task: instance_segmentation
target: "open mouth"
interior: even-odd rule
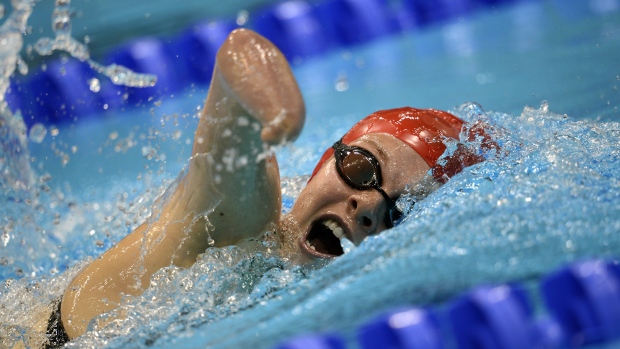
[[[344,231],[340,224],[333,220],[329,219],[314,223],[307,236],[305,242],[308,248],[317,253],[331,257],[339,256],[345,254],[341,244],[340,239],[345,236]]]

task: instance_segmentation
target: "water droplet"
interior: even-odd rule
[[[347,76],[343,74],[340,74],[336,80],[335,85],[335,89],[340,92],[343,92],[349,89],[349,84]]]
[[[345,254],[348,253],[355,248],[355,245],[351,241],[344,237],[340,239],[340,243],[342,247]]]
[[[2,237],[2,242],[3,246],[7,246],[10,240],[10,238],[9,234],[5,233],[3,233],[1,239]]]
[[[155,86],[157,79],[156,75],[136,73],[129,69],[123,66],[114,64],[107,66],[103,66],[91,60],[88,60],[91,67],[100,73],[110,78],[113,83],[117,85],[122,85],[130,87],[150,87]]]
[[[247,22],[249,18],[249,12],[246,10],[242,10],[238,12],[236,20],[237,25],[241,26],[247,23]]]
[[[146,145],[148,146],[143,146],[141,150],[142,151],[142,155],[148,159],[149,160],[151,160],[157,153],[155,149],[151,146],[150,146]]]
[[[19,73],[23,75],[27,75],[28,73],[28,67],[27,65],[20,56],[17,56],[17,66]]]
[[[91,91],[96,93],[100,91],[101,87],[99,79],[95,78],[92,78],[88,80],[89,88]]]
[[[53,42],[51,38],[45,37],[40,39],[34,44],[34,48],[37,53],[42,56],[51,55],[53,51]],[[43,70],[47,67],[42,67]]]
[[[180,130],[175,130],[172,136],[172,139],[177,140],[182,136],[182,131]]]
[[[41,143],[44,139],[47,133],[47,130],[44,125],[40,123],[36,123],[36,124],[32,126],[29,132],[29,138],[31,142],[37,143]]]
[[[58,136],[59,132],[59,129],[55,126],[51,126],[50,128],[50,132],[51,136],[55,136],[54,137]]]
[[[67,11],[55,11],[52,25],[53,29],[56,34],[66,35],[70,34],[71,24],[69,15]]]
[[[336,84],[336,91],[341,92],[343,92],[349,89],[349,83],[346,81],[338,81]]]

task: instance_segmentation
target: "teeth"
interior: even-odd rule
[[[335,236],[340,240],[343,236],[344,238],[344,232],[341,226],[336,222],[330,219],[327,219],[323,224],[330,229]]]

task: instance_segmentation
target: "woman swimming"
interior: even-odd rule
[[[466,166],[482,161],[483,157],[457,142],[465,124],[455,116],[442,111],[405,108],[377,112],[360,121],[338,142],[326,152],[288,215],[281,217],[281,194],[278,165],[268,146],[293,141],[302,130],[305,118],[305,108],[302,96],[284,56],[266,39],[249,30],[240,29],[231,33],[218,52],[212,80],[196,132],[188,167],[167,192],[161,209],[149,220],[83,269],[67,287],[58,309],[49,321],[50,344],[57,345],[85,333],[92,319],[117,307],[123,295],[139,295],[149,287],[151,276],[160,269],[172,265],[189,268],[207,248],[237,244],[249,238],[256,237],[268,230],[276,231],[282,256],[294,263],[304,264],[321,263],[342,254],[340,240],[345,238],[357,245],[370,235],[377,234],[400,223],[404,214],[395,202],[401,195],[415,191],[423,195],[431,191]],[[477,125],[469,125],[466,132],[469,136],[487,138]],[[439,161],[449,140],[458,145],[452,155]]]

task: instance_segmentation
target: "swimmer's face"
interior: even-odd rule
[[[338,235],[345,237],[357,246],[368,236],[377,234],[387,229],[385,218],[388,210],[386,201],[376,189],[360,190],[351,188],[341,177],[337,171],[333,155],[322,167],[299,196],[290,213],[283,222],[288,238],[293,238],[293,242],[300,251],[301,263],[313,260],[333,258],[343,253]],[[346,145],[360,147],[370,152],[379,162],[382,179],[381,187],[389,197],[395,200],[405,192],[406,188],[422,180],[430,168],[420,155],[407,145],[392,135],[381,133],[373,133],[364,136]]]

